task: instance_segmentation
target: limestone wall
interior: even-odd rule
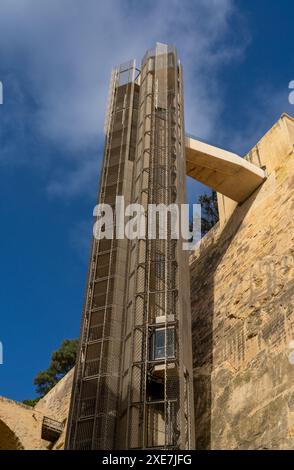
[[[57,442],[53,445],[53,450],[59,450],[64,448],[65,437],[66,433],[66,428],[70,402],[74,369],[72,369],[68,374],[61,379],[53,389],[49,391],[49,393],[36,404],[35,409],[36,410],[51,418],[64,423],[65,427],[63,432]]]
[[[294,339],[294,158],[293,150],[294,138],[294,120],[284,115],[247,156],[252,162],[266,167],[269,175],[267,181],[242,205],[235,208],[231,205],[232,216],[223,221],[204,239],[199,250],[191,256],[191,276],[194,374],[197,448],[228,449],[283,449],[294,448],[294,367],[289,360],[289,342]]]
[[[22,404],[0,396],[0,450],[16,450],[20,449],[29,450],[33,450],[64,449],[64,444],[67,418],[69,407],[73,375],[73,368],[45,397],[40,400],[34,408]],[[41,439],[42,424],[44,415],[45,416],[65,424],[64,430],[58,440],[53,446],[51,442],[46,441]]]
[[[43,415],[33,409],[33,408],[5,398],[0,396],[0,450],[12,450],[27,449],[32,450],[37,449],[44,450],[48,447],[48,442],[41,440],[41,430]]]

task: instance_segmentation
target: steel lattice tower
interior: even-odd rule
[[[167,220],[165,239],[149,239],[148,234],[150,220],[146,220],[146,236],[141,239],[93,240],[82,325],[80,346],[74,380],[66,444],[68,449],[190,449],[194,448],[193,385],[189,269],[187,252],[182,251],[182,240],[172,239],[171,215]],[[123,195],[126,203],[139,203],[147,212],[149,204],[181,204],[185,202],[185,145],[182,72],[174,47],[158,44],[155,49],[147,52],[143,59],[139,76],[134,61],[113,70],[105,130],[106,134],[104,158],[98,202],[114,205],[116,195]]]

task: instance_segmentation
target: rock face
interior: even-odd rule
[[[33,408],[2,397],[0,397],[0,450],[38,449],[46,449],[48,442],[42,441],[41,436],[41,431],[43,415],[37,412]]]
[[[64,423],[64,429],[61,435],[58,440],[51,449],[54,450],[63,449],[65,440],[67,419],[69,410],[72,386],[74,370],[73,368],[66,376],[57,383],[55,387],[48,392],[35,406],[35,410],[42,413],[42,414],[60,422]]]
[[[201,449],[285,449],[294,448],[294,363],[290,355],[294,347],[294,295],[294,119],[284,115],[252,150],[245,158],[262,167],[266,166],[269,178],[245,203],[239,205],[223,197],[219,197],[221,221],[203,240],[199,248],[191,257],[191,280],[195,410],[196,414],[196,448]]]
[[[2,397],[0,397],[0,450],[16,450],[20,449],[33,450],[63,449],[66,429],[66,424],[69,406],[73,375],[73,370],[71,370],[44,398],[40,400],[34,408],[22,404]],[[50,442],[42,439],[42,425],[44,416],[65,424],[64,430],[57,441],[53,444]]]

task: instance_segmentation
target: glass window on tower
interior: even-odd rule
[[[173,358],[175,354],[175,331],[173,327],[167,329],[163,328],[159,328],[154,331],[151,337],[150,348],[150,360],[157,360],[164,359],[165,357],[169,358]],[[166,340],[164,339],[167,331],[167,336]]]

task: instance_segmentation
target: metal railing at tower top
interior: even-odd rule
[[[146,63],[149,58],[154,58],[159,56],[160,55],[165,55],[170,53],[175,55],[176,57],[177,53],[176,47],[172,45],[168,45],[163,43],[157,42],[155,48],[152,48],[146,51],[145,55],[143,56],[142,63]]]

